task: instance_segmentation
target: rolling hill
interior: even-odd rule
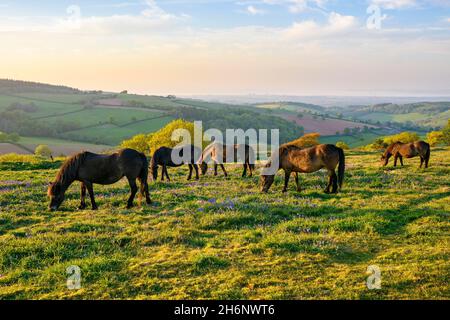
[[[23,137],[43,137],[43,141],[48,138],[66,140],[70,144],[86,143],[113,146],[137,134],[155,132],[174,119],[181,118],[191,121],[202,120],[205,130],[211,128],[218,128],[222,130],[229,128],[280,129],[280,134],[283,141],[294,139],[303,134],[303,128],[287,120],[273,115],[252,106],[203,101],[196,99],[129,94],[125,91],[121,93],[111,93],[99,91],[83,91],[67,87],[20,81],[6,80],[0,80],[0,131],[8,133],[17,133]]]

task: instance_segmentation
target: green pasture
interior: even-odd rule
[[[282,183],[281,172],[269,194],[260,194],[258,186],[259,174],[251,178],[240,178],[241,168],[229,165],[230,178],[207,176],[198,181],[186,181],[187,168],[169,169],[173,182],[152,182],[150,186],[153,205],[124,209],[129,190],[125,181],[108,187],[94,186],[100,211],[79,211],[79,185],[75,184],[68,191],[67,198],[59,212],[48,212],[46,193],[47,183],[53,179],[60,163],[27,166],[9,164],[0,173],[0,299],[395,299],[449,299],[450,184],[449,148],[433,149],[429,169],[418,169],[419,159],[406,159],[404,168],[380,168],[377,153],[347,151],[345,186],[340,194],[324,195],[326,173],[301,175],[302,193],[296,193],[293,181],[287,194],[281,194]],[[67,279],[66,268],[77,265],[81,270],[81,290],[69,290],[66,285]],[[366,285],[368,266],[378,266],[381,272],[381,290],[369,290]]]

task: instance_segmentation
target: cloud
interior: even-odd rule
[[[294,39],[313,39],[311,38],[318,39],[325,37],[332,36],[357,28],[358,24],[356,17],[352,16],[346,16],[335,12],[329,13],[327,24],[321,25],[316,22],[312,20],[294,23],[290,28],[285,29],[284,33],[287,38]]]
[[[250,5],[245,9],[247,9],[246,12],[251,15],[264,15],[266,12],[264,10],[260,9],[257,8],[252,5]]]
[[[134,33],[138,34],[147,33],[157,29],[170,26],[187,20],[190,16],[183,14],[173,14],[166,11],[157,5],[156,1],[152,0],[147,0],[143,3],[147,6],[138,14],[134,15],[127,15],[95,16],[84,17],[80,8],[76,6],[72,6],[68,8],[68,17],[33,17],[16,17],[3,20],[0,26],[0,32],[26,32],[77,33],[93,35],[98,34],[113,34]],[[126,3],[116,4],[119,6],[126,6],[134,3]]]
[[[326,4],[328,0],[262,0],[263,3],[270,5],[282,5],[287,6],[290,12],[293,13],[300,13],[305,11],[308,9],[315,9],[319,8],[320,9],[324,9],[325,5]]]
[[[418,4],[417,0],[372,0],[372,4],[378,5],[379,6],[385,9],[398,9],[409,8],[418,6]]]

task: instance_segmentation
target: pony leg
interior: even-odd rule
[[[87,189],[86,190],[86,186],[82,181],[81,186],[81,203],[79,207],[80,210],[84,210],[86,207],[86,203],[85,201]]]
[[[164,166],[162,166],[161,169],[161,181],[165,181],[165,175]]]
[[[394,160],[394,167],[398,166],[397,165],[398,157],[399,156],[395,155]]]
[[[195,164],[193,165],[196,175],[196,180],[199,180],[199,169],[197,164]]]
[[[244,163],[243,168],[244,168],[243,172],[242,177],[246,177],[247,175],[247,165],[248,164]]]
[[[136,195],[138,191],[138,187],[137,186],[136,181],[137,180],[128,178],[129,183],[131,190],[131,194],[127,202],[127,209],[129,209],[133,207],[133,202]]]
[[[333,170],[331,178],[332,188],[331,194],[332,192],[333,194],[337,193],[338,188],[338,184],[337,180],[338,180],[337,176],[334,170]]]
[[[422,167],[424,163],[424,161],[423,157],[420,157],[420,164],[419,168],[423,168]]]
[[[140,182],[140,196],[141,198],[145,196],[147,205],[148,204],[151,204],[152,202],[150,198],[149,189],[148,183],[146,179],[142,178],[138,178]]]
[[[217,176],[218,174],[218,164],[216,163],[214,163],[214,176]]]
[[[249,177],[252,177],[253,175],[253,171],[252,166],[249,162],[248,165],[248,166],[250,173]]]
[[[295,174],[295,180],[297,188],[297,192],[301,192],[301,188],[299,182],[299,175],[297,171]]]
[[[193,171],[193,167],[190,163],[188,166],[189,166],[189,174],[187,179],[188,181],[191,180]]]
[[[430,156],[429,152],[425,157],[425,168],[428,168],[429,164]]]
[[[404,166],[403,159],[403,157],[401,156],[399,157],[402,168]]]
[[[289,171],[285,170],[285,179],[284,188],[282,192],[285,193],[287,192],[289,182],[291,173],[291,171]]]
[[[92,207],[92,210],[98,210],[98,207],[95,201],[94,193],[93,188],[93,184],[89,182],[85,182],[86,187],[89,193]]]
[[[169,176],[168,173],[167,167],[168,166],[164,165],[164,170],[166,177],[169,182],[171,181]]]
[[[223,164],[220,164],[221,168],[224,173],[224,176],[227,177],[228,177],[228,174]]]

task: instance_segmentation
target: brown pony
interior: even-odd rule
[[[244,145],[240,145],[236,144],[227,146],[219,143],[213,143],[205,148],[198,162],[200,164],[201,174],[203,175],[207,174],[208,166],[205,159],[210,158],[214,164],[214,175],[217,176],[218,174],[218,168],[219,164],[226,178],[228,174],[223,164],[227,162],[228,159],[227,154],[233,156],[233,162],[235,163],[241,160],[239,156],[243,149],[245,153],[243,162],[243,166],[244,170],[242,176],[243,177],[247,176],[247,168],[250,172],[249,177],[252,177],[255,166],[255,153],[252,147],[246,144]]]
[[[81,203],[79,209],[84,210],[86,207],[85,198],[87,189],[89,193],[93,210],[97,210],[98,207],[95,201],[93,189],[93,184],[109,185],[117,182],[124,177],[127,177],[131,190],[131,194],[128,200],[127,208],[133,207],[133,201],[138,190],[136,179],[140,181],[141,186],[140,193],[141,197],[145,195],[147,204],[151,204],[148,185],[147,181],[148,177],[148,161],[145,155],[134,150],[130,149],[125,149],[111,155],[100,155],[88,152],[83,152],[75,155],[68,159],[62,166],[58,174],[54,183],[51,183],[48,189],[48,195],[51,200],[49,208],[53,211],[57,210],[64,200],[66,191],[73,182],[77,181],[81,182]]]
[[[329,173],[329,181],[324,193],[337,193],[338,189],[342,189],[345,170],[345,156],[343,150],[333,145],[320,145],[304,149],[291,145],[284,145],[279,148],[278,154],[279,158],[275,158],[276,154],[273,155],[264,169],[261,178],[261,191],[267,193],[274,181],[275,175],[267,171],[272,164],[276,166],[278,160],[278,167],[275,167],[275,171],[282,169],[285,171],[285,180],[283,192],[287,192],[288,185],[291,173],[296,173],[296,179],[297,191],[300,192],[301,190],[299,183],[298,173],[312,173],[318,171],[323,168],[327,169]],[[338,166],[338,176],[335,171]]]
[[[167,167],[179,167],[186,163],[183,163],[185,162],[175,163],[172,158],[174,154],[182,159],[184,154],[185,148],[190,148],[189,160],[186,162],[189,167],[189,174],[187,179],[191,180],[194,169],[195,171],[197,180],[199,179],[199,175],[198,166],[195,161],[201,153],[201,149],[196,147],[193,145],[187,145],[173,149],[166,147],[162,147],[155,151],[151,160],[150,165],[151,172],[153,180],[156,181],[158,176],[158,167],[161,166],[162,168],[162,174],[161,179],[163,182],[166,175],[168,181],[170,181],[170,178],[168,174]]]
[[[420,169],[425,163],[425,168],[428,168],[430,157],[430,145],[422,140],[417,142],[403,144],[405,143],[398,142],[391,144],[384,153],[380,159],[385,167],[388,163],[390,158],[394,155],[394,166],[397,166],[397,160],[400,159],[401,166],[403,166],[403,157],[408,158],[412,158],[420,155]]]

